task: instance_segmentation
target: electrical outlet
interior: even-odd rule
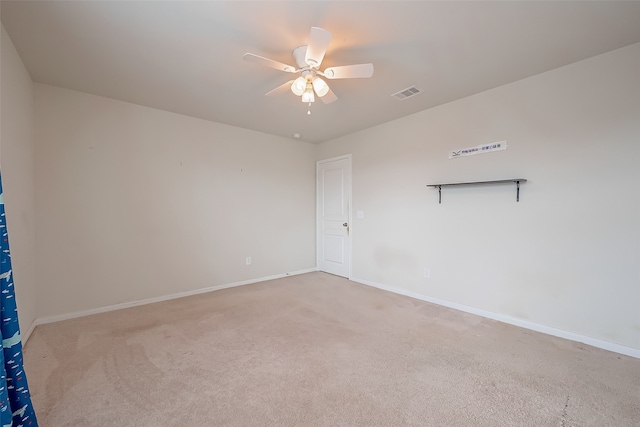
[[[424,268],[424,277],[427,278],[431,278],[431,273],[429,268]]]
[[[252,261],[251,257],[246,257],[246,265],[251,265]]]

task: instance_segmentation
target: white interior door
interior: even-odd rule
[[[350,240],[349,236],[351,177],[351,155],[317,162],[317,227],[318,233],[317,240],[318,268],[322,271],[349,278],[350,274]]]

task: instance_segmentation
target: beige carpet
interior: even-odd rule
[[[323,273],[312,273],[165,302],[81,318],[37,327],[25,348],[25,363],[40,427],[89,426],[405,426],[640,426],[640,360],[635,359],[371,288]]]

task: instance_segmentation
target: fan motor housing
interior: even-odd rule
[[[306,63],[305,59],[307,48],[306,44],[298,47],[293,50],[293,56],[297,66],[301,69],[309,68],[311,66],[310,65]]]

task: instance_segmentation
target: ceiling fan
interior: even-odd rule
[[[363,78],[372,77],[374,68],[372,63],[330,67],[321,71],[320,66],[332,37],[331,33],[319,27],[311,27],[308,44],[300,46],[293,50],[293,55],[297,68],[293,66],[250,53],[246,53],[243,57],[247,61],[259,64],[289,73],[300,73],[299,77],[285,83],[266,93],[267,96],[278,94],[289,89],[296,95],[301,97],[302,102],[309,103],[315,102],[315,94],[326,104],[336,101],[337,97],[321,77],[328,79]]]

